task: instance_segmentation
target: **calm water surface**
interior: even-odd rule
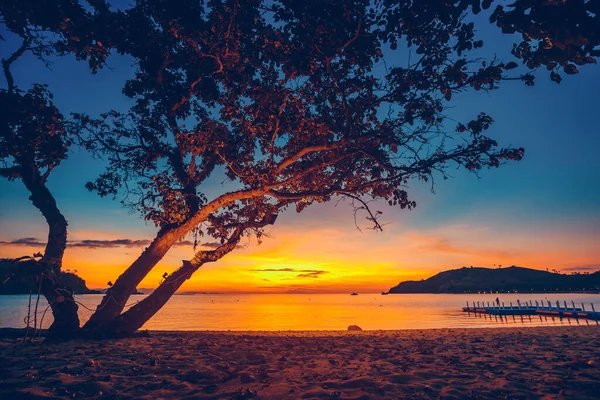
[[[160,330],[343,330],[353,323],[367,330],[392,329],[463,328],[520,326],[583,325],[598,325],[597,321],[592,321],[533,316],[500,318],[469,315],[460,311],[467,302],[478,301],[493,302],[497,295],[504,303],[531,300],[549,300],[554,303],[558,300],[574,301],[579,308],[583,302],[588,310],[592,301],[600,311],[600,294],[517,294],[503,295],[404,294],[400,295],[360,294],[356,296],[337,294],[222,294],[218,295],[175,295],[159,313],[146,323],[143,329]],[[29,295],[0,296],[0,327],[24,327]],[[102,295],[79,295],[75,299],[92,310],[98,305]],[[84,323],[92,313],[80,306],[80,318]],[[53,319],[49,310],[43,319],[43,328],[49,327]],[[47,304],[42,297],[39,304],[38,323]],[[130,303],[140,300],[146,296],[131,296]]]

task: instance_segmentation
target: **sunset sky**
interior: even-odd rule
[[[493,267],[514,265],[567,272],[600,269],[600,137],[598,125],[598,94],[600,90],[600,71],[597,66],[585,66],[578,75],[567,76],[560,85],[551,82],[546,71],[537,71],[536,87],[531,88],[519,83],[507,83],[498,91],[465,93],[454,97],[449,115],[456,120],[470,118],[484,110],[496,120],[489,134],[503,145],[523,146],[526,150],[524,160],[495,170],[483,170],[479,177],[461,170],[454,172],[454,179],[436,182],[434,195],[427,184],[414,182],[409,193],[418,205],[414,211],[406,211],[389,208],[383,202],[374,207],[383,211],[384,232],[355,228],[351,206],[335,202],[314,206],[301,214],[291,210],[280,217],[261,246],[251,239],[243,239],[241,247],[218,262],[205,265],[183,286],[182,291],[254,292],[373,292],[386,290],[403,280],[425,278],[443,270],[469,265]],[[83,185],[102,172],[103,162],[75,149],[66,161],[52,173],[48,183],[69,223],[70,246],[65,255],[64,268],[78,271],[90,288],[104,288],[109,280],[113,281],[139,254],[156,233],[156,228],[121,207],[119,202],[87,191]],[[30,56],[15,63],[15,82],[23,89],[33,82],[48,83],[57,103],[63,114],[82,112],[95,116],[110,109],[126,110],[130,101],[121,94],[121,88],[134,69],[131,59],[114,55],[108,61],[109,67],[92,76],[85,65],[70,58],[56,60],[50,71]],[[25,256],[43,249],[47,227],[40,213],[32,206],[22,183],[0,180],[0,257]],[[163,273],[171,271],[193,255],[192,245],[181,245],[173,248],[139,287],[156,287]],[[507,57],[514,38],[502,35],[493,26],[481,25],[480,33],[485,43],[482,55]],[[215,176],[206,191],[209,199],[224,190],[223,177]],[[0,46],[0,57],[5,58],[18,44],[10,38]],[[359,217],[358,224],[364,228],[368,224]],[[0,86],[7,87],[2,75]]]

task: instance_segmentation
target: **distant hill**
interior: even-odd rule
[[[20,279],[13,277],[0,286],[0,295],[29,294],[31,289],[35,293],[37,293],[37,288],[33,281]],[[64,284],[72,289],[75,294],[96,294],[101,292],[97,290],[90,290],[86,285],[86,281],[73,273],[63,271],[62,276]],[[0,268],[10,268],[14,264],[14,260],[4,259],[0,259]]]
[[[569,275],[531,269],[514,266],[506,268],[496,269],[473,267],[464,267],[459,269],[444,271],[427,279],[419,281],[405,281],[390,289],[388,293],[451,293],[504,292],[559,292],[582,291],[600,291],[600,271],[589,274],[575,274]]]

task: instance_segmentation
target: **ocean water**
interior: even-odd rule
[[[559,326],[598,325],[598,321],[593,321],[534,316],[513,317],[503,318],[469,314],[460,311],[467,301],[493,302],[497,296],[507,305],[511,302],[534,300],[566,301],[570,307],[573,300],[578,308],[583,302],[587,310],[591,309],[590,303],[594,303],[596,310],[600,310],[600,294],[489,294],[485,295],[463,294],[391,294],[386,296],[362,293],[357,296],[342,294],[226,294],[204,295],[176,295],[142,328],[153,330],[232,330],[237,331],[260,330],[345,330],[350,325],[357,325],[368,330],[451,328],[476,328],[489,327],[496,328],[516,326]],[[24,295],[0,296],[0,327],[25,327],[29,296]],[[82,304],[79,308],[80,318],[83,324],[92,312],[99,303],[102,295],[79,295],[75,299]],[[38,324],[46,328],[53,322],[50,310],[43,315],[48,303],[41,297],[38,308]],[[130,297],[129,304],[133,304],[146,296],[139,295]],[[32,309],[36,302],[33,297]]]

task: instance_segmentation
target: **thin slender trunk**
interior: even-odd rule
[[[131,335],[140,328],[165,305],[172,296],[181,286],[196,271],[205,263],[216,261],[234,249],[238,242],[241,234],[241,229],[237,235],[227,243],[212,251],[199,251],[191,261],[183,261],[183,265],[170,275],[147,297],[113,320],[100,331],[100,335],[113,336],[124,336]]]
[[[61,273],[62,261],[66,247],[67,239],[67,221],[58,208],[55,199],[43,181],[33,163],[28,167],[21,168],[21,176],[23,181],[30,193],[30,199],[35,207],[39,209],[46,220],[49,230],[47,243],[44,255],[39,262],[42,266],[41,278],[41,292],[49,303],[53,313],[54,321],[49,330],[52,336],[74,336],[79,329],[78,307],[75,301],[71,290],[62,284]]]

